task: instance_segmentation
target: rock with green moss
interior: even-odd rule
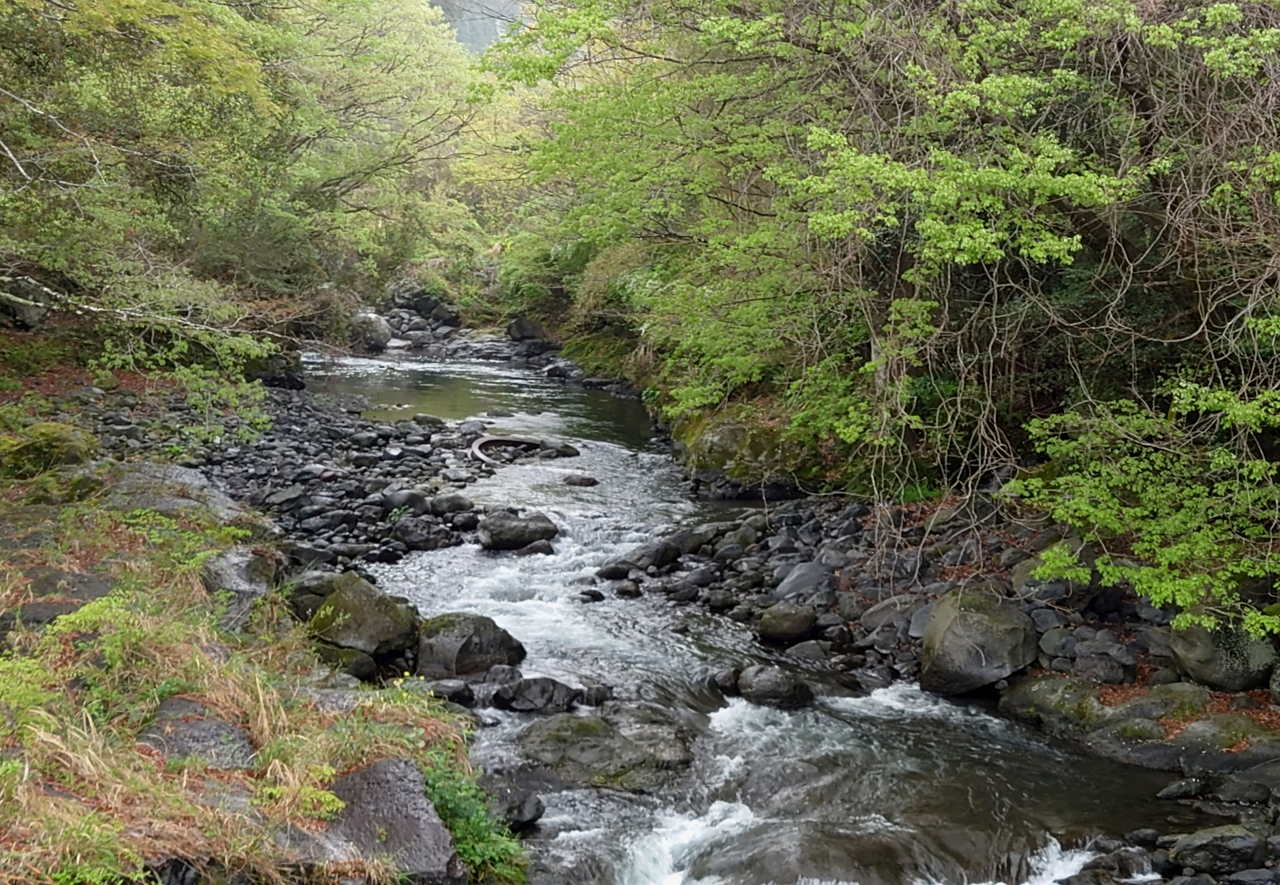
[[[568,713],[555,715],[534,723],[519,736],[520,751],[528,758],[573,785],[604,787],[641,792],[660,786],[670,781],[675,772],[688,766],[692,760],[688,745],[688,736],[680,726],[656,709],[646,708],[623,710],[618,708],[596,716],[581,716]]]
[[[932,609],[924,630],[920,685],[924,690],[945,695],[963,694],[998,681],[1033,663],[1037,654],[1037,635],[1031,619],[1010,601],[1004,598],[992,587],[972,586],[952,591],[940,598]]]
[[[1194,625],[1186,629],[1174,631],[1171,636],[1171,648],[1173,659],[1179,670],[1198,682],[1218,690],[1236,692],[1266,686],[1277,662],[1275,640],[1271,636],[1254,638],[1238,627],[1223,627],[1211,632],[1201,625]]]
[[[364,652],[353,648],[341,648],[323,643],[316,643],[315,650],[317,657],[338,672],[344,673],[366,682],[373,681],[377,674],[377,665],[371,656]]]
[[[1112,715],[1119,717],[1130,717],[1154,719],[1190,720],[1204,715],[1213,699],[1211,692],[1203,686],[1192,683],[1180,682],[1154,686],[1144,693],[1111,708]]]
[[[355,649],[373,656],[385,655],[410,649],[416,642],[419,624],[418,614],[411,606],[397,602],[377,588],[353,574],[344,575],[339,587],[326,597],[324,604],[309,622],[309,631],[318,638],[341,648]]]
[[[1088,680],[1060,676],[1053,673],[1025,677],[1015,682],[1002,692],[1000,699],[1000,711],[1006,715],[1036,724],[1048,732],[1059,736],[1076,737],[1095,730],[1105,724],[1111,714],[1101,702],[1098,685]]]
[[[17,434],[0,436],[0,474],[17,478],[30,478],[57,467],[83,463],[93,457],[100,449],[96,438],[86,431],[70,425],[53,422],[38,422]]]

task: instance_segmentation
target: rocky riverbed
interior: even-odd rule
[[[754,722],[739,704],[755,705],[789,754],[864,697],[879,711],[905,683],[946,695],[1000,695],[1002,710],[1102,756],[1186,776],[1154,798],[1164,781],[1129,799],[1150,810],[1123,816],[1153,824],[1130,832],[1112,822],[1093,829],[1092,849],[1058,869],[1083,884],[1147,873],[1270,882],[1276,858],[1271,775],[1280,747],[1266,727],[1275,650],[1169,630],[1171,613],[1146,606],[1119,589],[1034,578],[1040,554],[1055,545],[1081,546],[1070,533],[1039,519],[1010,519],[989,499],[930,510],[804,499],[756,510],[700,510],[660,449],[633,468],[638,449],[592,443],[545,410],[502,407],[446,418],[335,396],[272,389],[265,404],[273,429],[253,442],[235,443],[236,421],[218,439],[193,447],[180,429],[193,423],[189,404],[176,396],[86,390],[75,405],[119,455],[175,452],[233,497],[270,514],[282,533],[294,613],[310,623],[325,658],[361,679],[411,672],[422,686],[479,711],[482,756],[497,773],[489,782],[511,826],[536,831],[538,881],[568,881],[569,869],[597,870],[573,881],[676,881],[641,877],[647,851],[672,852],[659,808],[683,795],[691,843],[654,868],[692,884],[712,875],[709,858],[727,835],[757,832],[753,809],[772,806],[802,843],[823,830],[805,809],[851,761],[817,763],[792,806],[765,799],[760,758],[745,758],[746,777],[710,764],[715,746],[780,759],[721,732],[727,711]],[[998,839],[943,862],[944,879],[963,874],[1027,878],[1047,832],[1079,841],[1105,812],[1078,808],[1071,827],[1046,826],[1029,806],[1017,828],[1022,861],[1010,864],[1010,846]],[[797,856],[793,872],[833,879],[898,881],[857,861],[869,836],[842,832],[831,862]],[[875,789],[871,794],[834,800],[833,808],[875,808],[922,839],[921,820]],[[578,834],[601,822],[606,833],[625,822],[666,836],[601,846]],[[763,883],[778,867],[747,851],[725,881]],[[256,581],[248,562],[223,561],[208,581],[227,591]],[[495,432],[545,440],[544,445],[487,448],[492,463],[472,456],[474,442]],[[530,358],[512,338],[471,339],[452,333],[457,342],[475,341],[527,371]],[[543,369],[511,384],[582,382],[543,349]],[[1027,754],[1023,739],[1011,730],[984,752]],[[1050,804],[1077,801],[1050,779],[1039,787]],[[921,870],[895,847],[893,865]],[[951,752],[926,739],[925,759]],[[936,776],[970,780],[945,763]],[[1001,782],[987,781],[1004,816]],[[874,754],[856,764],[897,764]],[[615,635],[619,619],[639,621]],[[935,845],[934,864],[951,851]]]

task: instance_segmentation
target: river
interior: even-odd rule
[[[666,528],[733,516],[741,511],[694,501],[639,403],[545,379],[540,373],[493,363],[435,363],[408,358],[309,360],[310,387],[368,397],[372,419],[405,419],[420,411],[456,420],[496,412],[490,432],[567,441],[581,450],[581,457],[508,467],[466,489],[477,504],[527,507],[547,513],[561,528],[553,556],[514,557],[469,546],[412,555],[398,564],[372,567],[382,587],[411,598],[426,616],[452,610],[487,614],[522,641],[530,652],[522,670],[577,685],[599,680],[614,687],[615,697],[661,703],[695,731],[694,764],[673,788],[644,796],[580,788],[542,793],[548,810],[529,846],[536,861],[531,881],[642,885],[920,885],[992,882],[1046,884],[1077,871],[1090,856],[1089,840],[1152,825],[1163,831],[1193,822],[1179,806],[1152,799],[1170,777],[1089,757],[993,715],[983,705],[946,702],[905,683],[857,697],[811,673],[819,697],[813,708],[790,713],[724,699],[706,687],[708,676],[721,668],[769,659],[744,626],[654,596],[580,603],[581,584],[603,563]],[[500,770],[520,766],[512,737],[531,719],[488,710],[473,753],[478,765]],[[563,477],[584,472],[601,480],[596,487],[567,487]]]

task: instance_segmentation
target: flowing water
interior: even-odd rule
[[[521,669],[576,685],[600,680],[615,687],[615,697],[661,703],[696,731],[694,766],[677,788],[645,797],[591,790],[544,791],[547,812],[531,848],[545,871],[539,881],[651,885],[902,885],[992,882],[1046,884],[1077,871],[1089,856],[1088,839],[1151,825],[1166,832],[1193,823],[1178,806],[1151,799],[1170,777],[1083,756],[975,706],[946,702],[903,684],[855,698],[815,676],[820,699],[810,710],[785,712],[722,699],[705,686],[714,671],[766,659],[745,627],[656,597],[582,604],[576,581],[664,528],[734,515],[690,500],[675,464],[656,440],[642,405],[592,390],[565,387],[534,372],[486,363],[433,363],[405,358],[393,361],[348,359],[310,364],[313,388],[367,396],[375,419],[405,419],[420,411],[456,420],[499,410],[514,414],[492,420],[491,432],[572,442],[582,457],[506,468],[465,491],[479,505],[516,505],[546,512],[561,528],[553,556],[520,557],[485,552],[474,546],[416,554],[393,566],[374,567],[383,588],[412,598],[425,615],[461,610],[490,616],[524,643],[530,655]],[[518,763],[512,738],[531,718],[487,711],[491,726],[481,730],[474,755],[482,765],[498,770]],[[569,487],[561,481],[567,473],[589,473],[601,481],[595,488]]]

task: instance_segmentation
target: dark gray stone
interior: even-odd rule
[[[813,609],[784,602],[779,602],[764,611],[757,632],[762,641],[790,644],[805,638],[810,634],[817,620],[817,616]]]
[[[756,665],[743,670],[737,681],[737,689],[744,698],[753,703],[785,709],[794,709],[808,705],[813,700],[812,692],[806,684],[782,668],[765,665]]]
[[[583,694],[580,689],[573,688],[548,677],[523,678],[517,682],[501,685],[493,695],[492,704],[499,709],[544,714],[553,714],[566,712],[573,708]]]
[[[1265,843],[1249,830],[1240,825],[1229,825],[1202,830],[1179,838],[1170,851],[1170,858],[1174,863],[1193,869],[1197,872],[1218,875],[1260,867],[1267,856]]]
[[[243,728],[213,716],[208,708],[196,702],[180,698],[169,698],[159,705],[152,723],[143,730],[138,739],[139,743],[157,749],[168,759],[196,759],[210,768],[222,770],[247,769],[253,767],[255,752],[248,734]]]
[[[925,630],[920,681],[922,689],[941,694],[961,694],[1001,680],[1033,662],[1036,658],[1037,636],[1031,619],[1011,603],[987,587],[972,587],[949,592],[936,602]]]
[[[395,873],[414,885],[466,885],[467,873],[455,850],[452,838],[425,794],[426,785],[416,764],[408,758],[394,758],[380,761],[334,780],[329,790],[346,805],[330,823],[326,833],[327,852],[333,860],[387,859]]]
[[[374,656],[403,651],[412,647],[416,639],[419,621],[416,612],[412,607],[395,601],[380,590],[352,573],[345,573],[338,579],[337,589],[326,597],[324,603],[307,625],[313,635],[331,644],[344,648],[352,648]]]
[[[526,652],[522,644],[488,617],[468,613],[449,613],[429,619],[422,624],[418,652],[417,674],[429,678],[447,678],[485,672],[498,665],[516,666],[524,660]]]
[[[1198,682],[1218,690],[1234,692],[1248,690],[1266,685],[1277,661],[1277,655],[1273,637],[1253,638],[1239,628],[1223,628],[1213,632],[1197,625],[1187,629],[1174,631],[1171,636],[1171,650],[1174,661],[1180,670]]]
[[[545,514],[537,513],[521,516],[505,511],[488,514],[481,519],[478,528],[480,545],[487,549],[496,550],[517,550],[539,540],[552,540],[560,531]]]

